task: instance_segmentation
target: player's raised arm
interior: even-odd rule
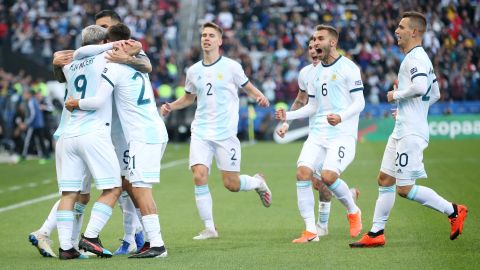
[[[53,70],[54,78],[61,83],[66,82],[66,79],[64,74],[62,70],[63,66],[70,63],[73,59],[73,55],[74,51],[72,50],[65,50],[63,51],[59,51],[54,53],[53,58]]]
[[[141,44],[137,41],[132,40],[127,42],[124,46],[125,48],[121,50],[117,50],[107,53],[106,59],[110,61],[115,63],[119,63],[128,65],[136,70],[140,71],[142,73],[149,73],[152,71],[152,67],[151,63],[149,59],[145,54],[141,53]]]
[[[270,104],[268,100],[259,89],[256,88],[251,82],[247,82],[247,84],[243,86],[243,90],[251,97],[254,98],[257,103],[258,104],[263,107],[268,107]]]

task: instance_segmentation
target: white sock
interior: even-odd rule
[[[76,202],[74,206],[74,215],[75,219],[74,220],[71,238],[72,243],[74,247],[78,247],[79,237],[83,223],[84,211],[86,207],[86,205],[78,202]]]
[[[378,190],[379,194],[376,201],[372,227],[370,231],[374,233],[384,229],[387,221],[389,217],[390,212],[394,205],[396,196],[396,185],[387,187],[379,186]]]
[[[338,178],[332,185],[328,186],[329,189],[333,194],[347,209],[348,214],[352,214],[356,213],[359,209],[355,203],[355,202],[352,197],[351,192],[348,186],[342,179]]]
[[[196,204],[199,214],[200,217],[204,223],[206,229],[215,230],[214,220],[213,222],[212,198],[209,189],[208,184],[200,186],[195,185],[195,194]]]
[[[145,233],[148,237],[150,243],[150,247],[160,247],[164,245],[164,242],[161,235],[159,219],[157,214],[150,214],[152,215],[147,215],[142,217],[142,221],[144,225],[145,231],[144,230]]]
[[[316,233],[315,220],[314,208],[315,202],[312,187],[312,182],[309,180],[304,181],[302,180],[296,182],[297,196],[297,202],[300,213],[305,222],[306,230],[313,233]]]
[[[84,236],[88,238],[94,238],[98,237],[99,234],[108,221],[112,214],[112,208],[109,206],[100,202],[95,202],[95,203],[92,210],[89,222],[85,231]]]
[[[139,208],[135,208],[136,216],[137,214],[137,219],[139,222],[142,228],[142,231],[145,231],[145,228],[143,223],[142,216],[141,212]],[[149,242],[148,235],[144,234],[144,238],[145,242]]]
[[[121,207],[123,215],[123,219],[124,235],[123,240],[131,244],[134,244],[135,240],[136,227],[138,218],[134,204],[127,192],[122,192],[121,197],[120,195],[121,200],[119,200],[119,204]]]
[[[433,190],[427,187],[422,186],[414,185],[410,191],[407,196],[408,199],[418,202],[423,205],[443,213],[449,216],[449,215],[453,214],[454,211],[452,203],[449,202],[439,195]]]
[[[330,214],[331,202],[325,202],[319,201],[318,214],[318,219],[317,223],[320,227],[325,228],[329,227],[328,226],[329,216]]]
[[[59,199],[53,206],[47,218],[41,227],[38,231],[42,234],[48,236],[50,236],[52,232],[56,227],[57,225],[56,216],[58,205],[60,201]]]
[[[60,248],[64,250],[68,250],[72,248],[73,246],[71,240],[73,226],[74,220],[74,215],[73,211],[69,210],[58,210],[56,213],[56,218],[58,234],[60,244]]]
[[[247,175],[240,175],[240,191],[246,191],[253,190],[260,187],[262,184],[263,180],[262,180],[258,178]]]

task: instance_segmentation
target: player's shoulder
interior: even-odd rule
[[[341,56],[340,60],[339,58],[339,63],[341,67],[342,70],[354,71],[358,71],[359,73],[360,69],[359,66],[352,60],[345,56]]]
[[[219,60],[217,61],[223,66],[227,66],[239,68],[241,69],[242,67],[240,63],[235,60],[225,56],[221,56]]]
[[[198,61],[189,67],[188,67],[186,71],[188,75],[189,74],[194,73],[201,69],[203,65],[202,64],[202,60]]]
[[[311,64],[307,65],[302,68],[301,69],[299,73],[300,74],[308,73],[314,66],[312,65],[314,64]]]

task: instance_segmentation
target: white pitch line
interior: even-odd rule
[[[52,193],[54,194],[51,194],[40,197],[30,200],[25,201],[15,204],[1,208],[0,209],[0,213],[15,209],[33,204],[54,198],[58,198],[60,194],[56,193]],[[178,165],[184,164],[188,162],[188,159],[180,159],[182,160],[177,160],[166,163],[162,165],[162,169],[166,169],[177,166]],[[41,182],[44,184],[46,184],[52,181],[49,179],[47,179]],[[15,186],[8,188],[11,190],[12,188],[19,189],[22,187],[20,186]],[[4,191],[0,190],[0,194]]]
[[[21,186],[12,186],[7,189],[10,191],[15,191],[21,189]]]

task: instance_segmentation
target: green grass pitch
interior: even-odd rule
[[[429,176],[429,180],[418,180],[418,184],[431,187],[445,198],[468,206],[469,214],[462,235],[455,241],[449,240],[449,222],[444,215],[410,201],[398,197],[386,229],[387,243],[385,247],[372,249],[349,249],[348,244],[354,240],[349,237],[345,210],[337,200],[333,200],[329,228],[330,234],[316,243],[302,244],[292,244],[291,240],[297,237],[305,227],[297,209],[295,182],[296,161],[302,145],[298,143],[279,145],[271,143],[260,143],[244,147],[242,153],[242,172],[252,175],[259,170],[265,174],[273,194],[273,205],[268,209],[264,208],[255,192],[232,193],[224,189],[217,170],[212,171],[209,183],[214,202],[214,216],[221,239],[194,242],[191,238],[203,228],[195,206],[191,174],[187,167],[188,145],[168,145],[162,164],[175,164],[163,170],[161,184],[155,187],[154,192],[160,216],[162,232],[169,254],[166,259],[133,260],[120,256],[109,259],[92,258],[88,260],[64,261],[42,257],[27,240],[27,235],[41,226],[56,198],[8,211],[0,212],[0,269],[243,269],[480,269],[480,228],[478,211],[480,204],[479,168],[480,164],[480,140],[460,141],[432,141],[425,153],[424,162]],[[57,189],[53,162],[40,166],[34,160],[16,165],[0,164],[0,208],[54,193]],[[358,203],[363,213],[364,232],[370,228],[377,192],[376,179],[385,143],[358,143],[356,158],[341,177],[352,187],[358,187],[361,193]],[[106,248],[113,251],[119,246],[123,232],[121,211],[116,206],[113,216],[100,236]],[[54,241],[54,249],[58,251],[58,240],[56,232],[51,236]],[[91,207],[90,203],[84,223],[85,228]],[[95,190],[92,200],[99,194]]]

